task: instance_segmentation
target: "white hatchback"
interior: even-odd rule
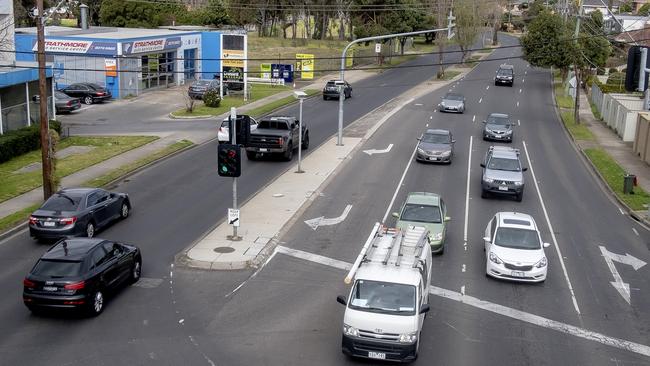
[[[527,214],[512,212],[498,212],[486,226],[484,238],[486,257],[486,275],[498,278],[526,282],[543,282],[547,275],[548,262],[544,249],[550,244],[542,242],[538,228],[533,217]]]
[[[217,135],[219,144],[220,143],[226,143],[230,141],[229,132],[229,117],[226,117],[222,122]],[[252,117],[250,117],[250,121],[251,131],[255,130],[257,127],[258,122]]]

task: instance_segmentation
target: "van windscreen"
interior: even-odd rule
[[[353,289],[349,304],[350,308],[363,311],[387,314],[408,316],[415,315],[416,305],[416,290],[415,286],[396,283],[383,282],[364,280],[357,280]]]

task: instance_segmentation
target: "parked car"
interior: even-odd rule
[[[547,275],[548,261],[543,250],[550,245],[542,242],[539,230],[532,216],[527,214],[512,212],[498,212],[490,221],[485,230],[484,241],[486,257],[486,274],[492,277],[516,281],[533,282],[544,282]]]
[[[440,162],[451,163],[454,152],[454,146],[455,142],[450,131],[442,129],[428,129],[422,136],[419,141],[416,153],[416,160],[424,162]]]
[[[219,80],[215,79],[202,79],[194,81],[189,87],[188,90],[188,95],[193,99],[202,99],[206,92],[210,90],[214,90],[219,91],[220,85]]]
[[[111,92],[107,89],[99,85],[92,83],[76,83],[59,90],[69,96],[81,99],[85,104],[89,105],[95,103],[99,101],[103,101],[108,100],[112,98]]]
[[[128,194],[111,192],[96,188],[67,188],[59,191],[51,196],[40,208],[33,212],[29,218],[29,225],[30,235],[37,239],[55,239],[73,236],[85,236],[90,238],[94,236],[95,232],[108,225],[117,219],[124,219],[128,217],[132,208]]]
[[[78,98],[73,98],[64,93],[60,91],[55,91],[54,95],[55,97],[55,103],[56,113],[69,113],[73,111],[81,108],[81,104]]]
[[[455,93],[447,93],[441,99],[439,106],[439,112],[447,112],[464,113],[465,109],[465,98],[463,95]]]
[[[217,135],[218,139],[218,143],[225,143],[230,142],[229,125],[229,116],[223,119]],[[257,130],[258,123],[253,117],[250,117],[250,127],[251,131]]]
[[[495,79],[495,86],[500,85],[508,85],[512,87],[514,83],[514,69],[513,65],[506,64],[502,64],[499,68],[496,73]]]
[[[135,283],[140,279],[142,268],[142,258],[140,250],[132,245],[101,239],[74,238],[61,240],[49,249],[37,262],[23,281],[23,302],[30,311],[37,311],[49,308],[66,309],[80,309],[92,315],[98,315],[104,310],[106,297],[126,283]]]
[[[447,215],[447,209],[445,203],[438,194],[426,192],[411,192],[402,206],[399,212],[394,212],[392,215],[397,218],[396,227],[405,230],[410,226],[421,226],[427,229],[429,234],[429,239],[432,253],[444,253],[444,247],[447,227],[447,223],[450,219]]]
[[[519,157],[519,150],[510,147],[500,146],[491,146],[486,154],[481,166],[483,168],[481,186],[482,191],[481,198],[487,198],[488,194],[500,194],[514,196],[517,201],[521,202],[523,197],[524,189],[524,177],[523,173],[528,169],[522,166]]]
[[[331,80],[326,83],[322,93],[324,101],[332,98],[339,99],[339,91],[340,87],[343,87],[344,98],[346,99],[352,97],[352,88],[350,84],[346,81],[338,80]]]
[[[282,156],[284,160],[291,161],[293,157],[294,149],[300,148],[304,150],[309,148],[309,130],[307,124],[292,116],[270,116],[262,119],[255,130],[251,131],[249,143],[246,146],[246,155],[249,160],[255,160],[260,155],[276,154]],[[300,128],[302,122],[302,145],[299,144]]]
[[[508,114],[495,113],[491,113],[487,118],[487,119],[483,121],[484,125],[483,132],[483,140],[492,140],[512,142],[513,140],[513,125],[510,119]]]

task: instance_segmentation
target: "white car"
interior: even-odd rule
[[[229,117],[226,117],[222,122],[217,135],[219,144],[220,143],[226,143],[230,141],[229,138]],[[252,117],[250,117],[250,121],[251,131],[255,130],[257,128],[258,122]]]
[[[512,212],[498,212],[486,226],[484,238],[486,257],[486,274],[496,278],[526,282],[543,282],[547,275],[548,262],[544,249],[550,244],[542,242],[538,228],[532,216],[527,214]]]

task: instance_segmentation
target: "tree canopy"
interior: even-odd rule
[[[525,59],[534,66],[545,67],[556,67],[565,71],[575,62],[578,51],[574,44],[572,32],[567,26],[560,15],[552,13],[548,11],[542,11],[530,24],[528,28],[528,32],[521,38],[521,42]]]

